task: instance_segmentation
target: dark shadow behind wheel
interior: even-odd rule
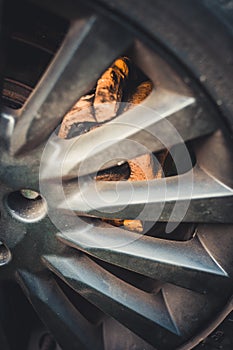
[[[137,349],[191,349],[213,331],[232,310],[232,255],[233,239],[231,202],[228,196],[218,206],[221,218],[215,221],[209,213],[210,222],[202,212],[191,213],[187,223],[206,222],[196,233],[197,240],[187,243],[185,271],[175,270],[184,261],[180,257],[180,242],[148,236],[143,243],[148,249],[159,247],[158,260],[162,267],[158,271],[167,284],[154,296],[153,292],[145,293],[145,283],[158,283],[149,271],[157,266],[154,258],[150,260],[147,255],[143,263],[137,255],[134,265],[130,259],[135,250],[122,252],[115,250],[106,255],[98,250],[82,247],[73,235],[56,237],[57,230],[48,218],[34,223],[9,216],[9,205],[1,204],[1,227],[0,240],[12,251],[12,260],[0,269],[2,287],[1,306],[3,311],[1,319],[0,338],[3,349],[27,348],[52,349],[58,347],[48,333],[47,327],[61,347],[68,350],[85,348],[110,350]],[[25,14],[33,12],[35,17],[26,15],[28,22],[32,18],[39,22],[38,40],[18,36],[17,45],[7,46],[7,41],[1,45],[8,53],[1,66],[10,68],[8,72],[2,69],[5,79],[3,109],[4,115],[13,119],[1,118],[2,151],[1,166],[1,201],[5,203],[8,194],[28,187],[38,191],[38,153],[41,157],[39,145],[46,139],[78,97],[88,90],[115,58],[131,48],[134,36],[168,63],[194,95],[204,110],[203,117],[207,116],[212,118],[207,134],[220,125],[223,134],[214,138],[211,147],[215,152],[199,153],[200,163],[217,173],[216,178],[232,188],[232,174],[229,169],[231,165],[222,154],[221,139],[230,151],[233,127],[232,83],[233,67],[231,12],[232,1],[195,1],[188,0],[168,1],[110,0],[78,2],[60,0],[47,2],[43,1],[29,1],[22,6]],[[75,38],[79,31],[74,24],[66,48],[55,66],[62,80],[49,73],[46,80],[55,82],[55,88],[60,98],[50,94],[48,83],[42,81],[39,93],[38,81],[60,47],[69,27],[69,21],[83,14],[89,16],[89,11],[98,16],[88,22],[83,46],[76,47]],[[232,349],[233,341],[229,333],[231,319],[229,315],[224,324],[200,345],[200,349]],[[11,1],[15,26],[13,32],[17,36],[17,25],[23,27],[23,23],[17,15],[17,10],[22,13],[21,4]],[[74,70],[75,64],[59,70],[62,64],[69,61],[70,52],[76,52],[81,69]],[[25,130],[19,119],[29,120],[35,111],[44,118],[36,120]],[[106,230],[112,239],[111,227],[96,225],[96,235],[102,237],[102,230]],[[172,274],[162,261],[163,254],[173,260]],[[185,322],[195,326],[186,335],[180,334],[179,325],[183,330]],[[47,102],[38,107],[35,99],[29,97],[32,91]],[[36,312],[36,314],[15,284],[16,279]],[[150,77],[156,75],[148,62],[144,68]],[[10,59],[25,50],[25,61]],[[17,110],[27,101],[27,110],[18,116]],[[69,87],[76,77],[79,82],[74,91]],[[206,133],[199,128],[200,135],[205,142]],[[187,300],[187,287],[194,291]],[[16,124],[12,133],[9,120]],[[3,16],[3,28],[7,28],[7,22]],[[8,37],[9,33],[4,29],[2,36]],[[142,246],[138,245],[139,253],[143,255]],[[10,339],[17,332],[17,341]],[[35,47],[27,51],[27,44]],[[167,255],[167,249],[171,249],[172,254]],[[194,307],[196,321],[191,311]],[[136,272],[133,277],[128,270]],[[106,288],[106,280],[111,288]],[[79,72],[88,72],[84,76]],[[196,272],[189,275],[191,269]],[[38,321],[37,312],[42,322]]]

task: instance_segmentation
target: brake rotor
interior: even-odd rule
[[[94,129],[113,119],[122,113],[130,109],[143,102],[144,99],[149,96],[153,88],[152,82],[146,77],[140,71],[132,62],[129,57],[119,57],[102,75],[97,82],[96,87],[88,94],[80,98],[71,110],[67,114],[64,118],[61,124],[58,135],[62,138],[67,139],[89,132]],[[131,181],[150,180],[163,177],[163,164],[168,153],[166,150],[157,155],[158,162],[156,165],[150,152],[129,161],[123,166],[115,167],[112,169],[99,171],[95,179],[97,181],[120,181],[124,180]],[[124,226],[126,229],[138,232],[143,232],[143,222],[139,220],[121,220],[116,218],[115,220],[105,220],[116,226]]]

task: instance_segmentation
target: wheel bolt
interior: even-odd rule
[[[20,191],[23,196],[28,199],[35,199],[39,197],[39,193],[35,191],[28,189],[23,189]]]
[[[0,266],[6,265],[11,259],[11,255],[10,251],[6,246],[6,245],[1,242],[0,243]]]

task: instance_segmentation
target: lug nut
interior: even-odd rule
[[[3,244],[0,240],[0,266],[6,265],[11,259],[11,255],[10,250],[5,246],[7,245]]]
[[[28,189],[23,189],[22,188],[21,193],[25,198],[30,199],[35,199],[39,197],[39,193],[35,191]]]

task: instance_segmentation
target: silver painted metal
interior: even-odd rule
[[[155,89],[142,106],[129,111],[90,133],[69,141],[55,139],[62,151],[56,160],[72,145],[69,157],[63,163],[63,175],[66,179],[75,176],[77,169],[85,181],[85,175],[98,171],[101,163],[114,159],[105,166],[116,165],[127,153],[127,159],[140,155],[143,147],[155,152],[166,148],[160,139],[148,137],[149,133],[156,133],[170,147],[179,143],[181,139],[164,127],[170,123],[179,133],[185,142],[205,137],[207,144],[198,141],[195,150],[197,162],[193,170],[173,177],[154,180],[147,183],[107,182],[92,184],[82,193],[87,197],[92,195],[96,204],[94,208],[88,207],[79,194],[68,194],[68,203],[78,214],[114,218],[117,210],[119,217],[130,219],[138,218],[153,221],[157,215],[160,221],[176,221],[178,217],[170,217],[175,202],[183,211],[183,205],[189,204],[181,222],[196,223],[220,223],[220,225],[206,225],[197,227],[191,240],[184,242],[175,241],[137,234],[96,221],[85,219],[79,227],[56,234],[57,228],[43,215],[38,223],[38,208],[32,206],[32,213],[37,214],[36,220],[27,220],[28,211],[21,207],[21,219],[6,205],[0,205],[6,225],[1,225],[0,239],[9,240],[13,258],[2,270],[1,279],[16,279],[42,320],[64,349],[73,350],[78,348],[104,349],[100,324],[93,325],[78,311],[55,281],[53,274],[103,313],[101,322],[108,322],[107,317],[112,317],[136,334],[150,344],[168,349],[172,343],[177,348],[195,335],[232,295],[232,250],[233,246],[232,227],[225,224],[232,223],[232,205],[231,158],[221,136],[217,131],[217,152],[213,153],[216,138],[206,137],[220,127],[199,104],[199,100],[162,60],[137,41],[135,51],[136,62],[153,81]],[[19,119],[13,129],[14,116],[3,114],[2,122],[10,121],[5,137],[10,141],[12,156],[2,153],[1,158],[1,184],[4,188],[2,201],[16,189],[32,188],[38,192],[38,163],[32,167],[34,154],[17,159],[15,155],[41,143],[57,126],[63,116],[82,94],[90,89],[103,70],[132,44],[132,36],[120,25],[99,15],[92,15],[81,20],[75,20],[61,48],[21,112]],[[70,223],[73,218],[63,205],[55,201],[58,215],[65,212]],[[107,206],[103,204],[115,194],[116,185],[120,194],[119,199]],[[57,174],[48,173],[44,179],[53,185]],[[103,202],[94,199],[96,186],[103,197]],[[144,282],[147,277],[154,287],[145,291]],[[127,139],[141,146],[128,149]],[[161,189],[166,182],[167,192],[164,199]],[[220,296],[219,284],[225,289],[224,297]],[[144,203],[149,209],[141,213]],[[222,241],[224,251],[215,240]],[[192,189],[192,197],[188,195],[187,188]],[[30,174],[35,178],[29,186]],[[149,112],[141,115],[141,108]],[[133,188],[133,197],[127,202]],[[179,189],[179,180],[184,186]],[[71,182],[68,191],[73,191]],[[151,190],[145,195],[148,185]],[[165,209],[160,213],[164,201]],[[99,44],[104,32],[104,40]],[[138,279],[143,282],[137,286]],[[119,212],[119,206],[125,207]]]
[[[65,243],[79,250],[81,250],[97,258],[110,263],[152,278],[204,293],[208,290],[219,290],[219,284],[229,286],[230,282],[228,272],[225,271],[207,248],[202,244],[202,240],[198,237],[197,232],[193,239],[186,242],[179,242],[140,235],[118,228],[113,228],[109,225],[97,227],[91,227],[83,233],[79,231],[70,231],[58,234],[58,238]]]
[[[97,329],[93,326],[76,310],[55,281],[54,279],[48,276],[38,276],[22,270],[17,272],[17,279],[37,312],[42,320],[46,323],[57,339],[62,347],[67,348],[67,343],[70,350],[85,349],[90,350],[94,348],[97,349],[102,349],[102,340]]]
[[[160,294],[156,296],[148,294],[135,288],[116,278],[85,256],[80,256],[78,261],[73,257],[63,257],[48,256],[44,257],[46,265],[62,279],[85,298],[99,307],[107,314],[109,314],[126,326],[130,328],[143,338],[147,337],[150,333],[152,340],[156,324],[179,336],[179,331],[171,318]]]
[[[112,166],[117,165],[120,158],[132,159],[148,151],[157,152],[167,147],[167,148],[184,140],[187,141],[213,132],[216,128],[216,123],[211,123],[207,122],[209,118],[206,114],[203,119],[192,106],[195,102],[194,98],[186,95],[182,95],[176,92],[159,88],[154,90],[151,94],[143,103],[128,111],[113,120],[90,132],[70,140],[60,140],[54,136],[53,143],[55,140],[57,147],[56,158],[53,162],[62,162],[62,173],[64,177],[81,176],[98,171],[101,165],[102,169]],[[62,154],[69,152],[68,157],[64,158]],[[130,148],[129,145],[130,140],[134,142]],[[48,175],[52,177],[51,171]],[[178,113],[182,110],[182,114]]]
[[[68,207],[80,215],[85,215],[87,214],[99,217],[129,219],[138,219],[152,221],[157,217],[159,221],[188,222],[206,222],[211,223],[218,222],[233,223],[233,218],[231,214],[233,209],[233,190],[208,174],[196,166],[193,172],[193,177],[188,173],[172,177],[153,180],[129,183],[129,182],[92,182],[76,193],[69,189],[70,195],[66,195],[66,201],[60,205],[60,209],[64,209]],[[176,205],[176,213],[173,212],[174,205]]]

